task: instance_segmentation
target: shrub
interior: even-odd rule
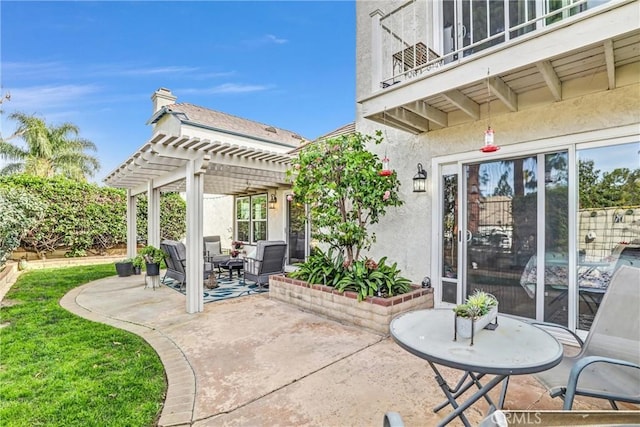
[[[0,206],[2,206],[2,215],[0,215],[0,266],[4,265],[8,256],[20,245],[21,238],[33,227],[41,221],[45,211],[46,203],[36,196],[31,194],[18,191],[14,191],[4,188],[0,188]]]
[[[376,262],[372,259],[359,260],[351,262],[345,260],[340,252],[336,257],[331,249],[326,254],[316,248],[306,262],[298,265],[298,269],[288,275],[291,277],[306,281],[313,284],[321,284],[332,287],[341,292],[349,290],[357,293],[359,301],[375,296],[388,297],[409,292],[411,288],[411,281],[401,276],[396,263],[390,266],[386,264],[386,256]]]
[[[25,233],[20,232],[21,239],[18,245],[41,254],[63,248],[68,248],[67,256],[86,256],[88,252],[103,254],[109,249],[117,245],[126,243],[126,196],[124,190],[100,186],[90,183],[73,181],[62,177],[44,178],[27,175],[0,176],[0,190],[7,194],[19,194],[46,202],[43,208],[44,212],[41,221],[30,225]],[[160,202],[161,206],[161,237],[179,241],[186,233],[186,205],[183,199],[176,193],[161,194]],[[138,197],[137,221],[139,237],[146,242],[147,224],[147,209],[146,196]],[[16,246],[12,247],[7,253],[14,250]],[[5,210],[3,203],[3,216]]]
[[[161,239],[176,240],[181,240],[186,234],[186,203],[182,197],[177,193],[162,193],[160,200],[160,211],[161,209],[160,221]],[[139,196],[137,202],[137,228],[138,240],[147,243],[147,212],[148,202],[146,196]]]

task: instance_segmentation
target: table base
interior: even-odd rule
[[[436,413],[450,404],[454,409],[438,426],[444,426],[457,417],[461,420],[466,427],[470,427],[471,425],[463,412],[477,401],[483,397],[490,404],[488,415],[497,409],[502,409],[507,391],[509,379],[509,375],[497,375],[484,385],[480,381],[486,374],[478,374],[468,371],[465,372],[454,388],[450,387],[433,362],[429,361],[428,362],[435,374],[435,379],[445,395],[447,400],[432,409]],[[487,394],[497,385],[502,382],[503,384],[497,407]],[[457,399],[470,388],[474,385],[479,389],[463,403],[458,404]]]

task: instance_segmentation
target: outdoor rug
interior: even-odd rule
[[[268,292],[268,288],[261,288],[253,282],[247,280],[244,284],[239,278],[230,279],[223,277],[217,279],[218,287],[214,289],[204,289],[204,303],[219,301],[232,298],[260,293]],[[164,282],[165,285],[185,295],[186,292],[184,287],[181,289],[180,283],[169,278],[166,278]]]

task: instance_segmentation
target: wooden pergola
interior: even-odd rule
[[[108,186],[127,189],[127,252],[129,257],[135,256],[137,247],[136,212],[136,197],[146,192],[148,199],[148,244],[160,247],[160,192],[178,191],[186,194],[187,219],[186,246],[187,250],[186,311],[192,313],[203,311],[203,194],[241,195],[287,187],[286,172],[291,156],[286,152],[277,152],[194,137],[168,135],[157,132],[139,149],[103,180]]]

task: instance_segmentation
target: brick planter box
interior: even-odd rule
[[[433,296],[432,289],[424,289],[416,285],[411,292],[390,298],[372,297],[360,302],[357,299],[357,293],[349,291],[340,294],[331,287],[320,285],[311,285],[306,282],[283,276],[271,276],[269,282],[269,297],[278,300],[294,305],[306,311],[312,312],[341,322],[363,327],[385,335],[389,335],[389,323],[396,316],[405,312],[420,309],[433,308]]]

